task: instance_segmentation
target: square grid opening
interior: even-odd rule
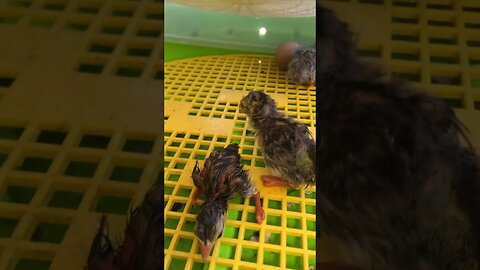
[[[109,215],[126,216],[133,202],[139,185],[149,185],[150,174],[147,169],[149,163],[158,163],[158,156],[153,154],[155,145],[159,144],[158,134],[127,129],[122,132],[112,129],[94,129],[51,123],[17,123],[0,120],[0,166],[7,172],[0,177],[0,238],[13,247],[15,251],[7,257],[1,257],[12,264],[13,269],[49,269],[54,261],[59,260],[59,250],[72,245],[71,228],[78,226],[77,216],[86,214],[93,216],[102,213]],[[51,251],[48,257],[36,258],[34,254]],[[28,246],[36,249],[24,251],[15,249]],[[4,251],[6,246],[0,241],[0,251]],[[85,262],[86,258],[78,258],[81,260]],[[25,241],[32,244],[25,245]]]

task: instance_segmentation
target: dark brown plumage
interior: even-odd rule
[[[336,240],[341,248],[343,262],[368,269],[402,270],[406,269],[467,270],[477,269],[480,257],[480,176],[479,161],[473,149],[468,142],[464,129],[452,109],[440,100],[415,89],[407,83],[387,76],[379,69],[362,62],[355,53],[355,43],[347,24],[340,21],[332,11],[320,6],[317,10],[317,44],[318,58],[317,101],[319,105],[317,116],[319,145],[316,156],[318,196],[317,207],[320,217],[321,236]]]
[[[290,117],[287,117],[277,110],[274,100],[268,95],[259,91],[252,91],[240,101],[240,112],[247,114],[251,125],[255,131],[256,138],[262,150],[267,166],[271,169],[273,176],[262,176],[262,180],[265,186],[289,186],[295,188],[305,184],[310,185],[315,185],[314,165],[315,153],[315,143],[311,134],[306,125],[303,124]]]
[[[100,224],[99,229],[92,242],[87,264],[87,269],[92,270],[160,270],[163,263],[163,226],[162,222],[163,212],[163,206],[161,201],[163,194],[163,186],[154,186],[147,193],[144,200],[140,206],[133,210],[128,220],[123,241],[118,246],[112,243],[108,234],[108,223],[105,215],[103,215]]]
[[[243,166],[240,162],[239,148],[237,144],[231,144],[219,151],[213,151],[205,161],[203,169],[199,168],[197,162],[192,173],[192,178],[196,189],[192,197],[194,204],[200,194],[204,195],[205,200],[198,215],[195,230],[195,234],[198,238],[201,244],[201,252],[204,259],[208,257],[217,239],[221,237],[223,233],[228,206],[228,201],[235,192],[240,193],[244,198],[254,196],[256,205],[256,218],[258,223],[262,223],[265,218],[265,213],[261,205],[259,193],[254,184],[251,182],[247,171],[243,170]]]

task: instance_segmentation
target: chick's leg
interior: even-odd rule
[[[269,187],[276,187],[274,186],[280,187],[284,187],[288,186],[288,182],[279,177],[271,175],[262,175],[261,178],[262,181],[264,186]]]
[[[199,195],[200,197],[201,191],[199,188],[195,188],[192,195],[192,200],[193,204],[197,204],[195,203],[197,202]]]
[[[255,200],[256,216],[256,220],[258,224],[261,224],[264,220],[266,216],[265,212],[261,204],[259,191],[257,193],[253,195],[253,196]]]

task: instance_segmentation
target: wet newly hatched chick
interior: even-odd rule
[[[308,47],[304,46],[300,46],[296,48],[290,61],[288,65],[288,75],[296,84],[305,86],[309,87],[315,84],[316,78],[316,55],[315,48]]]
[[[199,169],[198,161],[193,170],[192,175],[193,181],[196,188],[192,196],[193,203],[195,203],[201,193],[206,198],[197,217],[197,221],[194,232],[201,244],[201,253],[204,260],[208,257],[217,239],[221,237],[223,233],[228,206],[228,201],[235,192],[239,193],[245,198],[253,196],[255,200],[256,208],[256,219],[259,224],[265,219],[265,213],[261,205],[260,199],[260,195],[254,184],[251,182],[247,171],[243,170],[243,166],[240,162],[239,147],[237,144],[231,144],[219,151],[213,151],[205,161],[203,169]]]
[[[117,245],[113,244],[108,234],[108,223],[105,215],[103,214],[97,234],[93,238],[88,258],[87,267],[90,270],[156,270],[161,269],[163,262],[163,204],[161,200],[163,195],[163,186],[153,186],[147,193],[144,200],[140,206],[134,209],[130,215],[122,242]]]
[[[311,134],[307,126],[277,111],[275,101],[268,95],[259,91],[252,91],[240,101],[240,112],[245,113],[249,117],[250,125],[254,128],[257,140],[261,148],[267,165],[271,170],[274,175],[263,175],[261,178],[265,186],[287,186],[295,188],[304,184],[311,185],[315,185],[314,159],[315,159],[315,143]]]
[[[317,49],[319,53],[317,102],[321,105],[317,113],[319,147],[316,154],[317,180],[317,210],[322,238],[330,239],[339,246],[341,263],[368,269],[403,270],[407,269],[424,270],[478,270],[480,262],[480,162],[475,150],[469,142],[463,125],[455,115],[455,111],[442,101],[394,77],[385,76],[385,72],[367,62],[362,61],[357,54],[355,41],[348,25],[340,20],[333,11],[317,5]],[[319,266],[323,269],[332,269],[331,264]]]

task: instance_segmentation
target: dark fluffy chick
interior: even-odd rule
[[[339,242],[343,262],[368,269],[402,270],[406,269],[467,270],[477,269],[480,258],[480,177],[479,160],[465,135],[465,131],[452,109],[440,100],[414,88],[405,82],[386,76],[381,70],[361,61],[356,54],[354,40],[347,24],[339,20],[331,10],[319,6],[317,10],[317,40],[318,60],[317,101],[319,105],[317,116],[319,144],[316,163],[319,177],[317,181],[317,210],[320,216],[321,235]]]
[[[100,224],[99,229],[92,242],[88,258],[87,267],[90,270],[157,270],[161,269],[163,262],[163,226],[162,222],[163,212],[163,206],[161,200],[163,193],[163,186],[153,186],[147,193],[144,200],[141,205],[133,210],[128,219],[123,241],[118,246],[112,243],[108,234],[108,223],[105,215],[103,215]]]
[[[251,182],[247,171],[243,170],[243,166],[240,161],[239,148],[237,144],[231,144],[219,151],[213,151],[205,161],[203,169],[200,169],[197,162],[192,173],[193,182],[196,188],[192,196],[194,204],[200,195],[204,195],[205,200],[198,215],[194,232],[198,238],[201,245],[201,253],[204,260],[208,257],[217,239],[221,237],[223,233],[228,206],[228,201],[235,192],[239,193],[245,198],[253,196],[255,200],[256,208],[256,219],[259,224],[265,219],[265,213],[261,205],[260,195],[254,184]]]
[[[305,184],[314,185],[315,183],[314,161],[315,157],[315,143],[311,134],[306,125],[303,124],[290,117],[284,115],[277,110],[274,100],[268,95],[259,91],[252,91],[240,101],[240,112],[247,114],[251,126],[254,128],[256,137],[261,148],[267,165],[271,169],[273,176],[269,176],[265,175],[261,177],[265,186],[287,186],[295,188]]]
[[[293,81],[297,84],[309,87],[315,84],[316,76],[316,57],[315,48],[308,47],[304,46],[299,46],[295,51],[288,65],[288,74]]]

